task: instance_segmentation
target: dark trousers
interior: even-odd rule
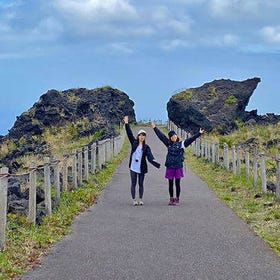
[[[139,192],[139,198],[142,199],[144,191],[144,184],[143,186],[145,174],[140,174],[135,172],[131,170],[130,169],[131,183],[131,193],[132,199],[135,199],[136,191],[137,178],[138,178]]]
[[[180,196],[181,187],[180,186],[180,178],[176,178],[175,180],[176,192],[176,197],[179,198]],[[168,180],[169,182],[169,194],[172,199],[174,196],[173,186],[174,184],[174,179],[170,179]]]

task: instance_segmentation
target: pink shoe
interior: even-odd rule
[[[174,201],[174,202],[176,205],[179,204],[179,198],[175,198]]]
[[[170,198],[169,204],[168,205],[173,206],[177,205],[175,203],[175,199],[174,198]]]

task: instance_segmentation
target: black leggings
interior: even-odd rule
[[[176,192],[176,197],[179,198],[180,196],[181,187],[180,186],[180,178],[175,178]],[[168,180],[169,182],[169,194],[172,199],[174,196],[173,186],[174,184],[174,179],[170,179]]]
[[[142,199],[144,191],[144,184],[143,186],[145,174],[140,174],[135,172],[131,170],[130,169],[131,183],[131,193],[132,199],[135,199],[136,191],[137,178],[138,176],[139,192],[139,198]]]

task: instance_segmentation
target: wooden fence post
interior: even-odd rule
[[[114,154],[114,141],[113,137],[110,137],[110,141],[109,139],[110,143],[110,162],[112,158],[113,158]]]
[[[266,169],[265,162],[266,158],[264,153],[263,153],[260,155],[261,159],[260,157],[261,162],[260,160],[261,176],[262,188],[262,192],[267,192],[267,184],[266,173]]]
[[[52,210],[51,207],[51,190],[50,173],[50,159],[49,157],[45,157],[44,160],[44,181],[45,187],[44,185],[45,199],[45,203],[46,213],[47,215],[51,215]]]
[[[228,146],[225,142],[223,145],[223,149],[224,155],[223,154],[224,160],[224,166],[228,171],[229,169],[229,153]]]
[[[208,149],[207,142],[206,140],[203,141],[204,145],[204,150],[203,155],[206,160],[207,160]]]
[[[216,163],[216,143],[213,142],[212,145],[212,154],[211,159],[212,163]]]
[[[256,188],[257,186],[258,170],[258,156],[256,152],[255,151],[253,158],[253,187]]]
[[[98,165],[98,169],[101,170],[102,168],[102,158],[103,150],[102,152],[103,146],[101,143],[101,141],[98,141],[97,143],[98,147],[97,151]]]
[[[209,141],[207,142],[208,150],[208,156],[207,156],[209,163],[211,160],[211,150],[212,146],[211,148],[211,142]]]
[[[73,150],[72,153],[72,171],[73,183],[73,187],[75,190],[78,186],[77,171],[77,155],[76,150]]]
[[[249,153],[248,149],[246,149],[245,154],[245,173],[247,181],[249,180],[249,176],[250,172],[249,173],[250,168],[249,170],[250,166],[250,162]]]
[[[232,150],[232,170],[233,174],[236,174],[236,169],[237,171],[236,166],[236,149],[235,145],[233,145]]]
[[[83,167],[82,168],[83,164],[83,159],[82,148],[81,148],[77,150],[78,154],[78,186],[81,186],[83,179],[83,169],[82,171]]]
[[[209,141],[206,140],[205,143],[205,158],[208,162],[209,150]]]
[[[63,176],[62,191],[64,191],[68,189],[68,166],[67,162],[68,160],[68,156],[65,151],[63,154],[63,158],[62,163],[63,167],[62,168]]]
[[[110,144],[109,139],[106,139],[104,144],[105,148],[105,164],[109,161],[110,153],[110,146],[109,148]]]
[[[85,170],[84,174],[85,180],[88,180],[89,178],[89,151],[88,146],[85,146],[84,149],[84,172]]]
[[[4,167],[0,169],[1,176],[0,179],[0,249],[2,252],[5,248],[6,231],[7,211],[7,199],[8,179],[8,168],[6,167]]]
[[[105,140],[103,140],[98,142],[98,162],[100,171],[102,168],[104,164],[105,166],[106,160],[106,155]]]
[[[215,142],[215,164],[219,164],[219,158],[220,160],[219,156],[219,152],[220,154],[219,149],[219,142]]]
[[[203,157],[202,154],[203,154],[202,145],[202,140],[198,138],[197,141],[197,156],[199,157]]]
[[[240,146],[237,146],[237,151],[236,155],[237,157],[236,161],[237,160],[236,165],[237,171],[236,169],[237,175],[240,175],[241,173],[241,150]]]
[[[109,140],[107,139],[105,140],[104,141],[105,155],[105,162],[106,164],[109,160],[110,155],[109,144]]]
[[[209,155],[208,151],[209,153],[208,146],[208,141],[206,140],[204,141],[205,145],[204,147],[205,151],[204,153],[204,157],[208,162],[208,153]]]
[[[197,157],[201,156],[200,155],[200,145],[201,141],[199,138],[195,140],[194,145],[195,143],[194,148],[194,153],[196,156]]]
[[[95,143],[91,145],[91,173],[94,174],[95,174],[96,170],[96,143]]]
[[[35,162],[31,162],[29,174],[29,205],[28,216],[30,223],[34,224],[35,226],[36,220],[36,176],[36,166]]]
[[[58,206],[60,203],[60,187],[59,166],[59,162],[58,157],[56,154],[53,159],[54,161],[53,165],[54,177],[54,183],[55,195],[55,199]]]
[[[279,202],[280,198],[280,155],[277,155],[276,160],[276,200],[278,200]]]
[[[119,149],[119,137],[113,137],[113,155],[116,156],[119,152],[118,153]]]
[[[200,145],[200,154],[203,159],[204,157],[204,150],[205,152],[204,147],[205,145],[204,140],[201,140]]]

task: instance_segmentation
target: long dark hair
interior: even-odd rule
[[[145,139],[142,143],[142,149],[143,151],[146,144]],[[138,134],[136,140],[139,146],[140,141],[139,143],[139,136]],[[146,136],[146,135],[145,134],[145,136]]]

